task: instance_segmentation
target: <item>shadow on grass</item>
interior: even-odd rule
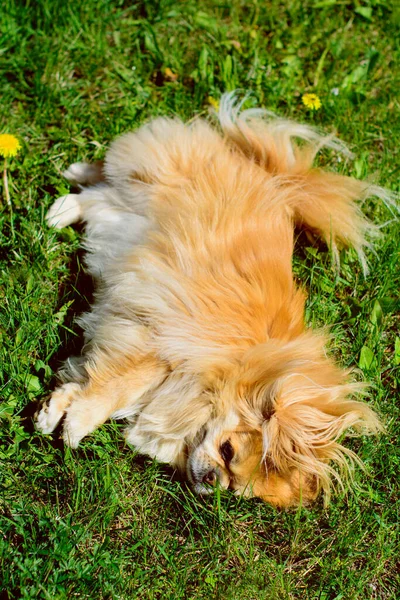
[[[85,270],[84,263],[85,251],[81,248],[71,257],[67,267],[69,274],[68,278],[61,283],[59,291],[59,300],[57,310],[65,305],[66,301],[71,303],[66,312],[63,322],[63,326],[60,332],[60,347],[52,356],[49,361],[49,366],[56,373],[66,359],[70,357],[81,355],[84,344],[84,334],[82,329],[75,322],[77,317],[89,310],[93,301],[94,291],[94,280]],[[52,382],[53,386],[56,382],[55,378]]]
[[[90,309],[94,295],[94,279],[86,272],[84,264],[85,250],[79,248],[69,259],[67,266],[68,277],[60,284],[58,292],[58,300],[55,312],[61,311],[65,304],[69,305],[63,317],[62,324],[59,328],[60,343],[58,349],[50,358],[48,362],[53,374],[49,382],[46,378],[45,368],[38,370],[37,375],[49,392],[42,398],[28,403],[20,414],[22,427],[30,434],[34,432],[34,418],[41,405],[59,383],[57,373],[68,358],[81,355],[84,347],[84,333],[82,329],[76,322],[77,317]],[[60,449],[63,445],[60,435],[62,428],[63,419],[53,434],[53,447]],[[75,228],[81,233],[84,227],[79,225]]]

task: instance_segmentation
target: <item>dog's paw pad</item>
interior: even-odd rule
[[[82,215],[80,203],[78,199],[79,195],[75,194],[68,194],[57,199],[50,208],[46,216],[46,220],[49,227],[53,227],[60,229],[73,223],[79,220]]]
[[[62,174],[70,183],[75,184],[83,184],[87,181],[88,175],[89,170],[90,172],[90,164],[83,162],[77,162],[70,165]]]

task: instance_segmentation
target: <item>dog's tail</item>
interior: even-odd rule
[[[276,117],[271,112],[261,109],[252,109],[241,111],[242,102],[238,102],[234,93],[222,95],[219,112],[219,119],[226,141],[272,175],[279,177],[287,192],[285,197],[292,210],[296,223],[319,233],[331,248],[336,262],[339,262],[339,247],[353,247],[357,251],[365,274],[368,269],[363,249],[370,247],[370,239],[380,231],[362,213],[356,200],[362,201],[371,196],[377,196],[392,210],[396,208],[396,195],[378,186],[349,177],[312,167],[316,154],[324,147],[337,151],[348,157],[352,155],[344,144],[333,135],[325,136],[312,127]]]

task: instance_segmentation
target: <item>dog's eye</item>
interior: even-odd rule
[[[229,440],[227,440],[221,445],[220,449],[220,453],[225,463],[229,463],[232,459],[234,455],[234,451],[232,446]]]

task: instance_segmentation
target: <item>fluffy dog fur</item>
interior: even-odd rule
[[[274,118],[262,111],[240,111],[232,94],[222,99],[219,117],[221,132],[200,118],[187,125],[176,119],[160,118],[113,141],[103,164],[76,163],[65,172],[68,179],[83,186],[83,192],[58,199],[48,213],[48,223],[59,228],[81,219],[86,223],[87,264],[98,285],[93,309],[79,319],[87,337],[84,355],[69,362],[62,374],[63,382],[40,412],[37,427],[45,433],[52,432],[65,413],[64,440],[73,447],[110,417],[129,419],[126,437],[139,451],[183,469],[197,492],[206,492],[217,482],[242,494],[258,496],[275,505],[288,506],[314,499],[321,487],[329,498],[332,477],[342,482],[357,457],[340,443],[347,431],[373,433],[381,429],[377,416],[366,404],[353,398],[363,390],[363,385],[349,382],[349,374],[337,367],[324,351],[325,337],[304,327],[304,293],[293,281],[292,259],[295,224],[317,232],[327,243],[337,259],[339,247],[354,247],[365,269],[366,234],[373,229],[354,202],[374,194],[389,202],[390,196],[381,188],[311,166],[316,152],[324,146],[343,151],[344,147],[334,137],[323,137],[313,128]]]

